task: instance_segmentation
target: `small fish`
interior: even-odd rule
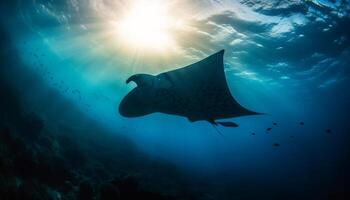
[[[267,131],[271,131],[273,129],[270,127],[265,130]]]
[[[331,129],[326,129],[326,131],[329,135],[330,134],[332,133]]]
[[[254,133],[254,132],[250,134],[252,135],[257,135]]]
[[[278,143],[274,143],[273,146],[275,147],[279,147],[281,145]]]
[[[298,124],[303,125],[304,125],[304,122],[301,122]]]
[[[275,126],[277,126],[277,123],[275,122],[272,124]]]

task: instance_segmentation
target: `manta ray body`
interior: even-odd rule
[[[198,62],[185,67],[162,73],[157,75],[141,74],[136,74],[127,79],[126,83],[134,82],[138,85],[123,98],[119,106],[119,113],[125,117],[138,117],[157,112],[186,117],[189,121],[193,122],[201,120],[207,121],[214,125],[218,124],[230,127],[234,127],[239,126],[232,122],[215,122],[217,120],[242,116],[259,114],[245,108],[238,103],[231,94],[225,76],[223,59],[224,53],[224,49]]]

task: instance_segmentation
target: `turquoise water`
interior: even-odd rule
[[[155,159],[169,161],[187,174],[214,177],[223,182],[235,183],[242,182],[265,182],[272,185],[285,184],[293,188],[299,188],[301,183],[308,185],[317,181],[322,185],[334,182],[334,175],[344,161],[349,130],[347,121],[350,96],[348,91],[349,81],[349,22],[349,1],[268,1],[264,3],[252,1],[244,1],[235,3],[210,1],[182,1],[183,5],[195,8],[191,14],[201,18],[187,18],[192,29],[175,32],[180,35],[188,34],[189,38],[177,36],[180,53],[165,49],[162,53],[148,53],[146,49],[136,49],[124,47],[115,39],[116,35],[108,22],[119,16],[108,17],[114,5],[116,12],[122,9],[112,1],[20,1],[14,4],[8,12],[2,12],[2,25],[11,36],[19,59],[33,72],[43,79],[46,85],[32,89],[29,82],[25,87],[29,94],[28,98],[34,108],[49,105],[43,92],[47,86],[71,102],[88,116],[93,118],[114,133],[122,135],[132,140],[140,150]],[[137,118],[123,118],[117,111],[120,100],[136,85],[124,84],[127,78],[136,73],[157,74],[168,70],[182,67],[204,58],[221,49],[225,49],[225,72],[232,95],[245,107],[266,115],[252,116],[230,119],[240,126],[236,128],[218,127],[223,136],[218,135],[211,125],[205,122],[192,123],[184,118],[157,113]],[[205,32],[215,39],[209,39],[197,32]],[[327,133],[326,129],[331,129],[332,134]],[[64,122],[65,118],[57,119]],[[275,142],[281,146],[275,147]],[[271,127],[272,131],[265,131]]]

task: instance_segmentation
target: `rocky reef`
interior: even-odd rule
[[[0,200],[7,200],[87,200],[92,199],[96,200],[139,199],[196,199],[194,193],[188,191],[189,186],[185,176],[169,163],[153,159],[145,155],[128,139],[115,132],[111,132],[105,129],[93,119],[90,118],[58,93],[43,84],[40,78],[25,68],[24,64],[16,59],[16,51],[11,46],[10,40],[4,30],[0,30],[0,36],[5,39],[0,41],[0,46],[5,48],[0,49],[0,59],[3,65],[0,69]],[[43,99],[30,94],[34,91],[28,91],[28,82],[30,82],[30,88],[47,96]],[[21,72],[14,81],[14,73]]]
[[[1,107],[2,121],[0,129],[0,198],[5,200],[16,199],[83,199],[85,200],[92,199],[175,199],[168,195],[152,192],[142,188],[137,177],[126,171],[123,173],[117,171],[121,169],[114,159],[110,159],[109,166],[117,168],[111,171],[106,164],[107,158],[96,159],[94,155],[89,156],[84,152],[82,148],[75,140],[73,133],[67,134],[69,127],[66,127],[66,133],[54,133],[46,125],[44,120],[37,114],[32,112],[28,114],[23,115],[18,98],[7,88],[5,83],[1,83],[1,95],[7,98],[1,98]]]

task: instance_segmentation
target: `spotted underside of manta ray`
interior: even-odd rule
[[[203,120],[207,121],[215,125],[219,124],[224,126],[233,127],[239,126],[232,122],[216,122],[216,120],[242,116],[260,114],[242,107],[233,97],[230,92],[225,76],[223,59],[224,53],[224,49],[198,62],[185,67],[162,73],[154,76],[147,74],[137,74],[130,77],[126,82],[128,83],[132,81],[138,85],[124,97],[119,106],[119,113],[125,117],[137,117],[146,115],[157,112],[186,117],[192,122]]]

